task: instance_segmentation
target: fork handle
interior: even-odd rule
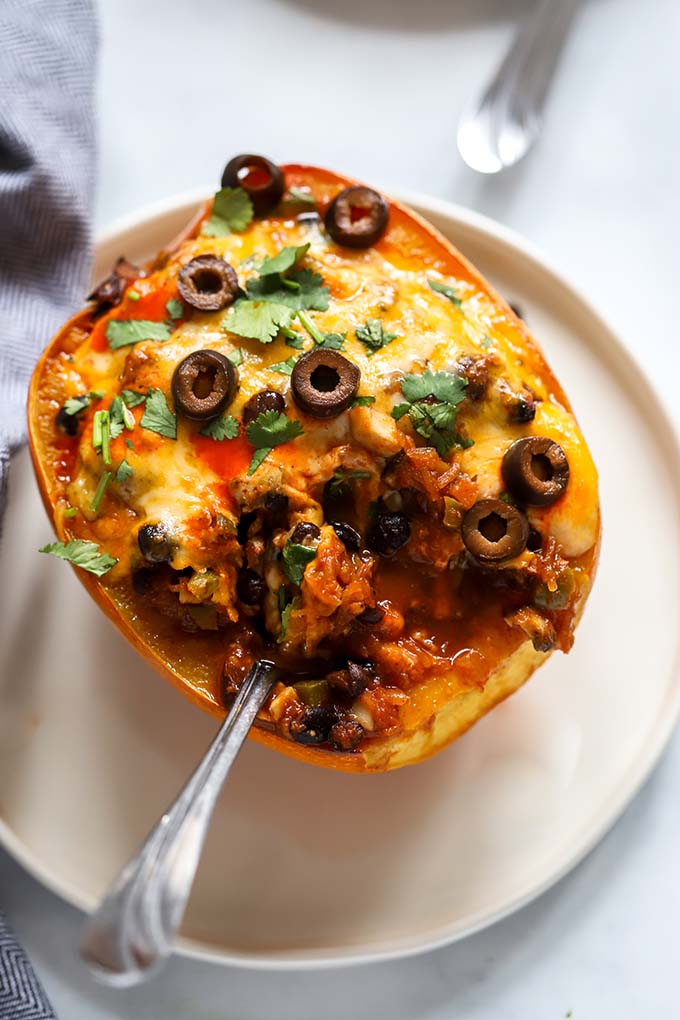
[[[85,926],[80,947],[81,955],[95,976],[107,984],[132,985],[143,980],[170,953],[173,940],[182,920],[215,804],[231,767],[272,685],[275,674],[274,663],[261,659],[250,670],[225,720],[201,762],[170,808],[164,813],[139,850],[121,872]]]

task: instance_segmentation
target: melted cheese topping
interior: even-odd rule
[[[391,410],[404,399],[400,384],[405,374],[439,370],[464,376],[464,362],[483,364],[485,379],[481,394],[465,399],[458,409],[457,429],[472,445],[452,447],[445,465],[435,457],[434,477],[451,465],[451,482],[465,509],[477,499],[504,495],[501,463],[509,444],[526,435],[546,436],[561,445],[570,463],[570,480],[566,492],[552,507],[527,509],[530,524],[553,542],[554,562],[573,567],[576,595],[566,608],[565,632],[570,634],[599,539],[597,474],[585,441],[546,364],[521,323],[461,259],[455,276],[433,246],[397,216],[384,239],[368,250],[354,251],[331,244],[317,222],[275,218],[256,221],[243,233],[219,238],[200,236],[185,240],[159,270],[137,280],[118,306],[98,320],[84,340],[79,336],[63,369],[70,393],[101,392],[86,415],[65,495],[82,514],[69,525],[75,536],[91,538],[120,561],[103,583],[125,583],[140,564],[139,529],[161,522],[171,543],[176,597],[183,606],[217,606],[231,622],[244,621],[236,592],[237,571],[248,565],[267,581],[263,618],[274,637],[281,626],[280,590],[285,582],[280,555],[291,527],[303,519],[322,529],[317,558],[306,571],[289,614],[285,647],[309,656],[350,632],[360,610],[379,599],[386,612],[379,634],[356,637],[353,653],[386,665],[392,685],[430,684],[435,694],[445,674],[448,692],[482,684],[496,664],[524,639],[509,636],[504,614],[523,602],[499,603],[496,579],[531,570],[536,556],[528,550],[494,571],[486,593],[464,587],[466,559],[454,508],[452,520],[414,518],[410,543],[390,562],[368,554],[352,558],[323,517],[322,496],[325,483],[340,469],[361,479],[351,488],[355,509],[365,533],[376,500],[403,500],[385,481],[396,455],[425,445],[405,417],[395,422]],[[182,266],[200,254],[220,255],[236,269],[242,288],[265,257],[304,243],[311,246],[298,267],[317,272],[331,292],[328,310],[307,312],[320,332],[344,335],[343,355],[361,369],[359,395],[375,397],[373,405],[352,408],[327,421],[303,415],[292,398],[289,378],[272,367],[302,353],[286,344],[283,334],[267,345],[229,332],[229,311],[203,313],[187,308],[166,342],[146,341],[111,352],[105,336],[110,319],[167,320],[166,301],[178,297],[177,276]],[[176,440],[139,426],[144,406],[134,407],[135,427],[111,441],[112,472],[124,458],[133,472],[123,483],[112,479],[97,514],[90,507],[105,465],[92,446],[92,413],[125,389],[162,391],[172,409],[171,382],[176,367],[190,353],[204,348],[241,356],[238,391],[227,413],[240,420],[247,400],[266,388],[285,396],[287,416],[302,422],[302,436],[274,449],[253,475],[247,473],[253,452],[241,426],[239,437],[219,442],[200,435],[201,425],[178,414]],[[235,537],[240,516],[262,508],[271,492],[287,496],[289,519],[267,538],[257,528],[246,546]],[[385,730],[408,717],[409,705],[403,694],[379,704],[375,692],[366,692],[352,710],[368,729]],[[536,417],[526,425],[511,422],[507,397],[528,392],[536,401]],[[397,338],[371,353],[356,335],[371,318]],[[430,287],[432,279],[453,288],[457,303]],[[298,321],[292,323],[308,351],[315,346]]]

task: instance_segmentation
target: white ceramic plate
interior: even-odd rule
[[[382,776],[338,775],[298,763],[253,744],[245,747],[218,807],[187,914],[180,951],[218,961],[270,967],[325,965],[413,953],[457,939],[492,923],[532,899],[576,864],[613,823],[653,767],[676,719],[680,700],[677,624],[680,615],[679,460],[674,431],[641,373],[596,314],[525,242],[490,221],[442,202],[411,195],[410,202],[452,238],[512,301],[516,298],[570,396],[601,471],[604,539],[599,575],[571,655],[555,655],[525,688],[433,761]],[[216,725],[155,675],[107,622],[65,565],[35,552],[51,535],[24,451],[12,464],[10,504],[0,556],[4,591],[0,616],[0,835],[6,847],[45,884],[82,909],[90,908],[180,786],[212,736]],[[160,247],[186,222],[200,196],[182,196],[118,224],[99,242],[96,275],[102,277],[118,253],[142,259]]]

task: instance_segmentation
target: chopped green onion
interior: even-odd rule
[[[141,295],[135,289],[130,289],[127,294],[129,299],[135,302],[140,300]]]
[[[89,508],[93,513],[97,514],[104,495],[113,476],[111,472],[107,471],[101,475],[96,491]]]
[[[319,331],[309,317],[304,311],[300,310],[297,314],[299,320],[308,333],[317,344],[322,344],[325,338]]]
[[[78,511],[76,507],[69,507],[64,513],[63,517],[69,519],[75,517]]]

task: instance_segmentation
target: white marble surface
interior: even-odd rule
[[[583,5],[550,99],[545,135],[527,161],[498,178],[480,178],[462,165],[453,142],[458,116],[506,46],[515,17],[531,8],[528,0],[200,0],[101,0],[102,36],[99,224],[166,194],[216,181],[226,157],[238,151],[262,151],[277,159],[319,162],[387,187],[428,191],[486,212],[529,236],[589,296],[644,361],[659,390],[678,416],[676,392],[680,361],[676,307],[680,213],[680,92],[677,68],[680,8],[676,0],[590,0]],[[196,1020],[325,1017],[494,1020],[560,1020],[571,1010],[575,1020],[630,1020],[677,1015],[677,952],[680,744],[677,736],[656,773],[612,833],[571,876],[522,912],[461,944],[412,960],[329,972],[287,975],[228,970],[176,958],[148,987],[125,992],[104,991],[88,978],[74,956],[80,916],[37,885],[0,851],[0,898],[30,953],[63,1020],[170,1020],[191,1017]]]

